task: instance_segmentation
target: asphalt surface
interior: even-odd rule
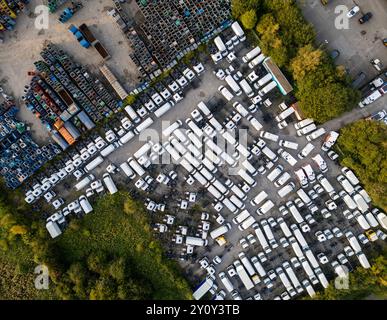
[[[377,76],[378,72],[370,63],[371,59],[379,58],[386,67],[387,63],[387,48],[383,45],[382,40],[387,37],[387,27],[386,23],[387,7],[385,0],[331,0],[329,4],[324,7],[319,0],[297,0],[300,6],[306,19],[313,24],[317,33],[317,41],[325,45],[328,41],[327,48],[328,52],[335,49],[340,50],[340,54],[335,63],[346,66],[350,74],[353,78],[362,71],[367,75],[367,82]],[[358,5],[361,10],[358,14],[349,20],[349,29],[338,29],[335,25],[335,21],[339,15],[334,12],[339,5],[344,5],[350,10],[353,6]],[[371,11],[373,15],[372,19],[361,25],[358,20],[363,14]]]

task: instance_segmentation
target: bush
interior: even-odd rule
[[[341,160],[341,164],[348,167],[353,170],[360,180],[371,197],[375,205],[381,207],[385,212],[387,209],[387,199],[385,195],[387,194],[387,146],[386,142],[387,130],[387,125],[381,122],[370,120],[360,120],[341,129],[336,148],[338,152],[342,154]]]
[[[244,28],[248,30],[251,30],[256,26],[257,22],[257,17],[256,13],[254,9],[247,11],[243,14],[241,15],[240,19]]]

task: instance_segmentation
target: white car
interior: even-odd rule
[[[325,242],[327,239],[323,232],[322,231],[318,231],[315,233],[315,237],[316,236],[318,241],[321,242]]]
[[[305,232],[309,232],[311,230],[309,226],[309,225],[304,222],[303,221],[300,225],[302,232],[307,233]]]
[[[317,253],[317,258],[318,258],[321,264],[325,264],[329,262],[329,260],[328,259],[324,253],[319,253],[318,255]]]
[[[347,17],[350,18],[354,17],[360,10],[360,7],[359,6],[355,6],[347,13]]]
[[[228,274],[230,277],[234,277],[237,273],[233,265],[231,265],[226,269]]]
[[[359,234],[358,236],[358,240],[364,245],[368,243],[369,243],[369,241],[367,237],[363,234]]]
[[[332,230],[332,231],[336,238],[339,238],[343,236],[343,234],[341,230],[337,227],[334,227]]]
[[[351,247],[349,246],[347,246],[343,248],[344,251],[347,257],[350,257],[354,255],[355,253]]]
[[[334,238],[334,234],[328,229],[326,229],[323,231],[327,239],[329,240],[333,238]]]
[[[344,264],[348,263],[348,260],[345,255],[341,253],[341,254],[338,255],[337,258],[340,263],[340,264],[344,265]]]
[[[247,249],[249,246],[249,244],[245,238],[241,238],[239,242],[243,249]]]
[[[203,120],[203,117],[200,112],[196,109],[194,109],[191,113],[192,118],[197,122],[199,122]]]
[[[226,76],[225,72],[222,69],[218,69],[216,72],[214,71],[215,76],[219,79],[222,80],[224,80]]]
[[[259,252],[257,255],[261,262],[262,263],[266,262],[267,260],[267,259],[264,253],[263,252]]]
[[[246,237],[248,241],[251,245],[255,244],[257,242],[256,237],[252,234],[248,234],[250,235],[246,235],[248,236]]]

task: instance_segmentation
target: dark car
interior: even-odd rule
[[[369,12],[365,14],[360,18],[359,19],[360,24],[362,24],[370,20],[372,17],[373,16],[371,12]]]
[[[384,38],[383,41],[384,46],[386,46],[387,48],[387,38]]]
[[[340,54],[339,50],[336,49],[332,51],[331,50],[330,55],[333,60],[337,59],[340,55]]]
[[[352,87],[356,89],[360,87],[360,86],[363,82],[365,80],[366,76],[364,72],[360,72],[353,81],[352,83]]]

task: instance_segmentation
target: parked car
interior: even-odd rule
[[[360,7],[359,6],[355,6],[350,10],[348,11],[347,16],[348,18],[352,18],[353,17],[360,11]]]
[[[361,17],[359,19],[360,24],[362,24],[368,21],[372,18],[373,14],[370,12],[368,12]]]

